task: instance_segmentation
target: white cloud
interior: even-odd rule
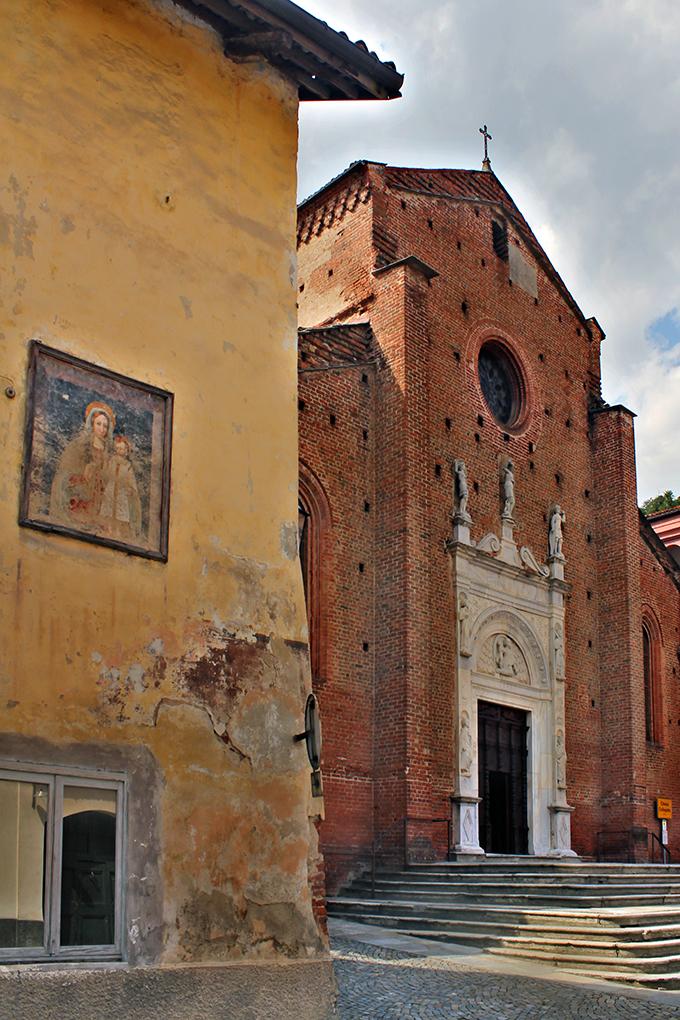
[[[672,489],[676,494],[680,492],[680,460],[678,456],[678,437],[680,433],[680,360],[677,349],[669,352],[648,344],[648,358],[634,366],[636,371],[629,378],[627,386],[628,404],[636,408],[638,415],[636,426],[638,481],[638,490],[641,501],[662,491]]]

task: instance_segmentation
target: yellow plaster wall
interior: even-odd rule
[[[301,728],[308,676],[303,596],[296,552],[297,487],[296,344],[294,235],[297,97],[293,87],[265,63],[233,64],[223,56],[219,36],[167,4],[104,0],[3,0],[0,21],[0,444],[3,468],[0,484],[0,729],[67,748],[82,743],[145,745],[161,769],[161,865],[166,961],[320,951],[307,883],[309,777],[304,752],[290,737]],[[18,526],[28,342],[32,338],[175,394],[168,564]]]

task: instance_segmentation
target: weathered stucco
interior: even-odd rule
[[[140,867],[152,869],[155,889],[146,922],[155,935],[141,946],[132,906],[127,908],[127,954],[130,961],[175,963],[326,956],[313,913],[308,881],[310,773],[303,746],[291,738],[301,730],[309,678],[303,593],[296,553],[297,477],[294,238],[297,97],[294,88],[265,63],[233,64],[224,57],[219,37],[169,4],[96,0],[4,0],[0,38],[0,444],[4,465],[0,487],[0,730],[14,736],[0,744],[0,755],[55,765],[78,761],[90,767],[128,769],[136,754],[145,764],[130,805],[150,828],[147,848],[127,839],[127,882],[139,882]],[[28,346],[32,337],[90,362],[175,393],[168,564],[18,526]]]

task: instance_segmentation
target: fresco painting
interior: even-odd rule
[[[20,524],[58,532],[156,558],[167,559],[167,544],[172,394],[134,381],[33,341],[29,379],[24,490]]]

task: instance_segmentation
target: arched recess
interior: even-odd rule
[[[522,617],[510,609],[491,609],[481,615],[474,624],[471,643],[475,651],[472,662],[472,672],[477,674],[479,656],[488,638],[496,634],[506,635],[516,642],[523,654],[529,671],[530,686],[536,688],[547,688],[549,683],[548,662],[537,636]]]
[[[315,474],[304,463],[300,461],[298,498],[299,504],[299,550],[308,619],[310,660],[313,681],[324,682],[326,678],[326,633],[325,614],[326,600],[325,596],[328,556],[328,536],[332,521],[329,502],[322,486]]]
[[[643,606],[642,617],[644,697],[645,703],[645,727],[647,743],[664,744],[662,681],[662,665],[663,647],[662,632],[656,615],[649,606]]]

